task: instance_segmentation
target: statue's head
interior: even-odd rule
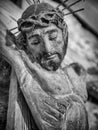
[[[31,56],[31,59],[33,63],[34,61],[38,63],[45,69],[50,71],[54,71],[58,69],[66,53],[67,46],[68,40],[68,32],[66,23],[64,21],[63,17],[63,13],[56,9],[55,9],[50,5],[46,3],[41,3],[37,4],[34,4],[30,6],[23,12],[22,16],[18,21],[18,27],[24,37],[26,41],[26,45],[25,43],[26,48]]]

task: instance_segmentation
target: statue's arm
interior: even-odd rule
[[[22,54],[21,50],[18,50],[13,40],[14,35],[12,34],[8,31],[6,26],[0,21],[0,54],[4,56],[4,57],[10,64],[14,69],[16,73],[18,80],[21,86],[23,86],[24,80],[25,82],[24,77],[26,80],[26,76],[28,80],[29,78],[30,84],[31,82],[32,76],[29,74],[27,69],[25,65],[21,56],[21,52]]]
[[[42,129],[40,123],[40,116],[38,110],[36,106],[36,99],[39,97],[37,97],[39,87],[37,83],[32,76],[28,71],[25,65],[21,56],[21,52],[17,49],[10,34],[7,29],[5,25],[0,21],[0,54],[4,56],[4,57],[10,64],[13,68],[16,74],[19,84],[21,90],[31,111],[33,118],[34,116],[35,121],[38,125],[40,129]],[[39,91],[40,93],[41,91],[39,89]]]
[[[35,72],[36,72],[37,66],[33,64],[32,63],[33,70],[32,75],[25,65],[23,60],[21,56],[22,51],[21,53],[19,50],[17,50],[13,41],[10,36],[10,34],[8,34],[6,26],[1,22],[0,23],[0,54],[2,54],[7,60],[14,69],[15,72],[19,83],[20,88],[24,96],[29,108],[30,108],[31,113],[37,125],[40,130],[44,130],[42,129],[48,130],[47,125],[47,121],[44,120],[49,119],[51,123],[51,120],[54,120],[54,118],[50,118],[52,117],[47,114],[45,116],[44,112],[41,111],[43,110],[50,111],[51,107],[47,106],[45,107],[48,109],[43,108],[44,107],[43,101],[41,100],[45,100],[45,97],[49,98],[48,97],[48,95],[41,89],[39,85],[35,79],[34,71]],[[55,113],[57,113],[57,111],[55,112],[54,108],[52,111]],[[59,111],[58,114],[56,115],[59,115]],[[43,107],[41,108],[39,107]],[[46,123],[46,127],[45,125]],[[52,129],[54,130],[54,128]]]

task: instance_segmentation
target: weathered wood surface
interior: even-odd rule
[[[97,94],[98,86],[98,40],[94,35],[84,28],[81,25],[74,17],[70,16],[64,18],[67,23],[69,28],[69,42],[67,54],[65,58],[64,62],[62,66],[66,66],[65,65],[73,62],[77,62],[83,65],[86,70],[88,71],[87,82],[87,86],[89,95],[97,99],[98,101],[98,92]],[[7,82],[3,83],[4,79],[3,75],[2,77],[2,73],[5,74],[8,72],[4,71],[4,73],[1,67],[0,74],[0,122],[2,122],[2,123],[6,122],[5,119],[7,109],[8,95],[8,88],[7,84],[8,84],[7,80],[4,80]],[[10,2],[7,1],[9,0],[5,0],[8,2],[6,2],[3,0],[1,0],[0,3],[0,9],[3,1],[3,8],[2,10],[4,14],[5,10],[4,12],[4,6],[6,9],[9,8],[7,11],[10,9],[10,14],[14,15],[16,19],[17,18],[19,17],[21,12],[20,9],[15,6]],[[10,18],[9,18],[7,14],[6,17],[2,17],[2,19],[1,16],[0,14],[0,18],[6,23],[6,21],[9,28],[9,29],[14,27],[16,26],[16,22],[15,22]],[[2,127],[2,124],[0,123],[0,127]],[[19,12],[17,15],[16,12],[19,11]],[[14,10],[13,12],[13,7],[15,7]],[[7,20],[10,19],[10,22]],[[4,126],[6,124],[3,124],[3,125]],[[1,13],[1,8],[0,11]],[[1,59],[0,61],[2,61]],[[6,83],[6,87],[5,85]],[[96,113],[98,113],[97,111]],[[91,107],[91,104],[90,105]]]
[[[2,40],[1,43],[2,53],[10,62],[14,69],[17,76],[18,82],[20,86],[20,88],[22,92],[31,111],[33,117],[39,129],[42,130],[44,129],[49,130],[47,129],[56,130],[65,129],[65,128],[69,129],[70,125],[70,120],[71,122],[71,130],[73,127],[73,130],[79,129],[82,127],[83,130],[88,130],[88,125],[87,114],[85,110],[84,103],[87,97],[84,79],[84,70],[79,71],[79,72],[75,70],[75,65],[73,64],[62,70],[63,69],[61,69],[56,72],[55,73],[46,71],[39,66],[38,64],[34,63],[32,65],[32,63],[26,55],[26,54],[18,52],[18,51],[14,49],[10,46],[6,46],[5,41],[5,35],[4,34],[3,36],[1,32]],[[29,120],[28,111],[24,111],[26,110],[26,106],[21,98],[20,97],[18,101],[19,107],[15,106],[15,108],[19,108],[20,109],[16,109],[15,114],[15,122],[16,126],[14,129],[16,128],[17,130],[22,129],[31,129],[27,124],[29,124]],[[7,41],[8,42],[13,44],[10,34],[11,33],[7,33],[8,38]],[[1,24],[3,35],[5,32],[6,26],[5,28],[2,22]],[[76,76],[75,77],[74,79],[71,75],[72,75]],[[25,126],[25,118],[27,122]],[[11,83],[13,84],[13,79]],[[80,123],[75,123],[75,122],[79,122]],[[20,95],[19,93],[16,95]],[[23,112],[25,112],[25,116],[24,114]],[[23,61],[24,58],[24,63]],[[30,71],[31,73],[28,72]]]
[[[4,130],[3,129],[5,130],[6,124],[6,118],[4,117],[7,117],[7,113],[8,103],[8,98],[9,84],[9,79],[11,78],[7,78],[10,76],[10,65],[9,67],[8,63],[6,63],[0,56],[0,64],[1,62],[0,67],[0,130]]]
[[[17,99],[17,95],[18,97],[17,92],[17,79],[14,71],[12,68],[11,77],[9,91],[9,99],[8,106],[7,117],[7,121],[6,130],[13,130],[14,128],[15,113],[15,106]]]
[[[66,58],[65,56],[64,64],[71,62],[77,62],[81,64],[87,71],[87,85],[88,93],[92,96],[98,100],[98,96],[95,95],[96,92],[98,95],[98,39],[90,32],[84,28],[82,26],[74,17],[70,16],[66,17],[65,19],[69,27],[69,43]],[[77,26],[74,26],[75,25]]]
[[[29,109],[21,92],[18,86],[16,75],[14,71],[15,70],[12,70],[11,77],[10,87],[9,92],[9,101],[8,106],[7,117],[7,121],[6,130],[33,130],[31,129],[37,130],[36,125],[35,127],[34,121],[32,117]]]
[[[1,53],[0,55],[0,130],[4,130],[3,129],[5,130],[6,126],[7,113],[8,103],[9,94],[10,74],[11,68],[7,62],[2,58]],[[9,29],[10,29],[16,26],[16,22],[9,17],[10,13],[13,17],[14,16],[15,19],[17,19],[17,18],[20,13],[19,10],[21,10],[17,7],[11,2],[7,0],[0,0],[0,21],[1,19],[8,28]],[[17,14],[16,12],[17,9]]]

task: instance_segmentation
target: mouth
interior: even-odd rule
[[[56,70],[58,68],[59,60],[60,62],[59,56],[56,52],[55,54],[51,54],[43,55],[45,56],[41,58],[40,63],[42,67],[48,70]]]
[[[41,60],[41,62],[42,64],[47,63],[51,61],[57,61],[59,59],[58,54],[54,53],[56,54],[52,54],[48,53],[48,54],[43,56]]]
[[[47,60],[51,60],[56,58],[57,56],[57,54],[51,54],[46,57],[44,58]]]

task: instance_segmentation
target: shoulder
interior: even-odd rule
[[[87,96],[86,83],[86,71],[83,67],[83,66],[77,63],[73,63],[69,65],[64,68],[63,69],[65,73],[68,77],[69,80],[71,84],[71,88],[74,94],[75,94],[81,97],[84,102],[87,100]]]

